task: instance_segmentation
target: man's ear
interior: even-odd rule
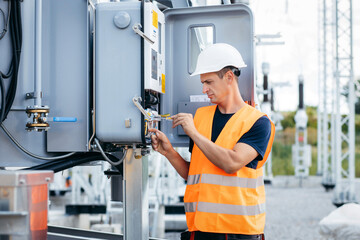
[[[225,75],[226,81],[229,83],[227,84],[232,84],[232,83],[234,80],[235,75],[234,74],[232,71],[228,71]]]

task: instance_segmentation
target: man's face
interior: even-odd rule
[[[203,84],[203,88],[202,92],[206,94],[210,99],[211,103],[217,104],[221,103],[227,97],[229,89],[230,86],[226,80],[226,73],[223,78],[219,78],[219,76],[215,73],[206,73],[200,75],[200,79],[202,84]]]

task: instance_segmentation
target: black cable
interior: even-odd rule
[[[94,156],[93,155],[92,153],[85,154],[81,153],[78,153],[74,155],[73,156],[62,159],[60,159],[52,161],[48,161],[48,162],[33,166],[26,169],[33,170],[43,170],[48,168],[54,165],[59,164],[65,161],[74,160],[76,160],[90,156]],[[101,155],[99,153],[99,155],[101,159]]]
[[[10,64],[10,66],[7,74],[5,74],[1,72],[0,71],[0,75],[4,78],[2,79],[7,79],[11,77],[12,77],[13,71],[13,64]]]
[[[11,108],[15,98],[18,80],[18,74],[22,44],[22,32],[21,13],[21,9],[20,0],[11,0],[13,4],[11,8],[10,17],[10,26],[11,40],[13,52],[12,65],[11,79],[7,94],[6,95],[6,105],[4,117],[5,120]]]
[[[49,162],[24,169],[25,170],[51,170],[55,172],[63,171],[64,170],[86,163],[93,161],[105,161],[105,160],[101,154],[93,152],[94,153],[79,153],[70,157],[63,159],[58,160]],[[112,155],[108,154],[107,153],[107,157],[114,161],[118,161],[118,159]],[[122,164],[119,166],[115,166],[121,173],[123,168]]]
[[[10,82],[8,90],[6,97],[7,104],[5,114],[5,116],[7,111],[8,111],[10,99],[13,91],[12,88],[14,80],[14,75],[16,75],[16,73],[17,67],[16,69],[17,60],[16,62],[17,57],[16,50],[17,46],[16,41],[16,36],[15,15],[16,8],[15,4],[14,4],[11,10],[10,27],[10,35],[12,47],[12,52],[13,56],[11,62],[12,66],[14,69],[14,71],[10,80]],[[12,1],[14,0],[10,0]]]
[[[13,69],[13,60],[12,58],[9,69],[7,74],[5,74],[1,72],[0,71],[0,75],[5,79],[9,79],[8,78],[12,77],[14,67]],[[11,6],[11,1],[9,0],[8,3],[8,15],[6,25],[6,31],[7,31],[10,21],[10,16],[12,15],[11,12],[12,4]],[[1,37],[0,39],[1,41]],[[4,35],[5,37],[5,34]]]
[[[0,73],[0,83],[1,97],[1,101],[0,118],[0,126],[4,118],[5,110],[5,104],[6,106],[5,97],[5,87],[3,79],[1,75]]]

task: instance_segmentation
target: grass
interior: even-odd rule
[[[273,175],[294,175],[294,168],[292,162],[292,146],[295,141],[295,128],[288,128],[283,131],[276,132],[272,150],[272,155]],[[312,149],[312,164],[309,170],[309,175],[316,175],[317,171],[317,130],[314,128],[308,128],[308,144],[310,144]],[[359,178],[360,176],[360,138],[359,134],[355,134],[357,135],[355,145],[355,176]],[[343,163],[343,167],[347,167],[347,163]]]

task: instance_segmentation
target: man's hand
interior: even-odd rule
[[[156,129],[152,128],[148,129],[149,132],[153,132],[155,134],[151,135],[152,145],[153,149],[166,157],[167,155],[168,154],[174,151],[175,151],[172,146],[169,140],[164,133]]]
[[[185,133],[191,138],[197,131],[194,124],[193,116],[192,114],[184,113],[180,113],[171,117],[172,120],[173,118],[173,123],[172,127],[174,128],[177,126],[181,125]]]
[[[166,157],[179,174],[180,176],[184,178],[184,180],[187,180],[189,169],[189,163],[184,160],[174,149],[169,140],[164,133],[156,129],[151,128],[153,129],[148,129],[149,132],[156,133],[152,135],[151,134],[152,145],[153,149]]]

